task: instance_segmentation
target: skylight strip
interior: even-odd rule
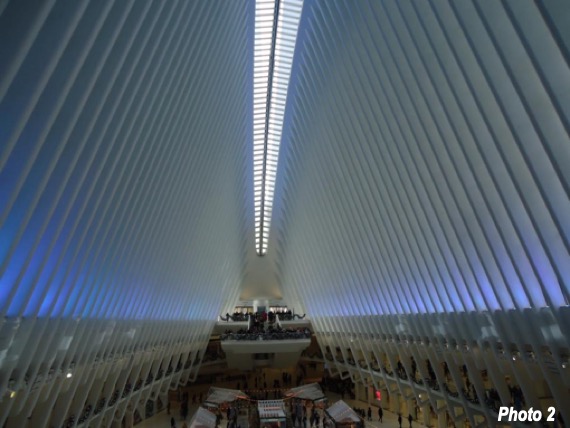
[[[270,227],[278,157],[282,133],[285,102],[291,72],[292,58],[291,53],[295,49],[296,36],[302,9],[302,1],[289,1],[280,3],[280,10],[275,47],[275,52],[273,68],[272,97],[270,105],[267,141],[266,151],[271,151],[274,162],[266,164],[265,191],[265,207],[263,214],[264,235],[268,236]],[[267,241],[263,241],[262,246],[262,252],[267,250]],[[289,28],[285,31],[280,27],[286,21]],[[291,30],[294,26],[294,38]],[[295,5],[300,6],[295,9]]]
[[[256,242],[260,242],[263,214],[263,180],[266,124],[267,110],[267,103],[269,87],[270,60],[273,47],[273,37],[275,21],[275,0],[257,0],[256,6],[254,49],[254,121],[254,199]]]
[[[280,143],[281,139],[286,99],[299,23],[304,0],[256,0],[256,17],[254,65],[254,185],[256,250],[259,255],[264,255],[267,250]]]

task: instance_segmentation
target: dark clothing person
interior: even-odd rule
[[[410,428],[412,428],[412,424],[413,418],[411,414],[409,414],[408,419]]]
[[[380,407],[379,406],[378,413],[379,421],[382,422],[383,416],[383,409]]]
[[[399,428],[402,428],[402,418],[400,413],[398,416],[398,418]]]
[[[368,409],[367,415],[368,421],[371,421],[372,419],[372,411],[370,407]]]

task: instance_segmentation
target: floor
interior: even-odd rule
[[[365,421],[365,428],[398,428],[397,415],[385,410],[382,424],[377,419],[377,409],[373,407],[373,421]],[[168,415],[166,410],[136,425],[135,428],[169,428],[172,415]],[[352,407],[363,408],[367,408],[367,404],[360,401],[345,399],[344,401]],[[340,399],[340,395],[333,393],[327,393],[330,405]],[[188,424],[198,407],[198,405],[191,405],[187,421]],[[176,427],[179,428],[182,426],[182,422],[177,411],[174,415],[176,422]],[[425,426],[413,421],[412,428],[425,428]],[[402,428],[408,428],[409,425],[407,419],[402,422]],[[225,418],[220,425],[220,427],[225,427],[226,423]]]

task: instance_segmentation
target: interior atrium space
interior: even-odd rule
[[[117,428],[167,426],[171,420],[180,428],[363,428],[404,427],[463,428],[526,426],[570,427],[570,0],[0,0],[0,428]]]

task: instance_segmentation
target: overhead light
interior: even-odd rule
[[[16,396],[16,391],[12,390],[11,390],[9,395],[11,399],[15,398]]]
[[[67,372],[66,377],[67,379],[68,377],[68,379],[72,377],[72,373],[71,372]]]
[[[256,0],[254,52],[254,79],[253,124],[254,205],[256,250],[258,255],[263,256],[267,251],[279,150],[281,139],[286,100],[298,28],[303,4],[303,0]]]

